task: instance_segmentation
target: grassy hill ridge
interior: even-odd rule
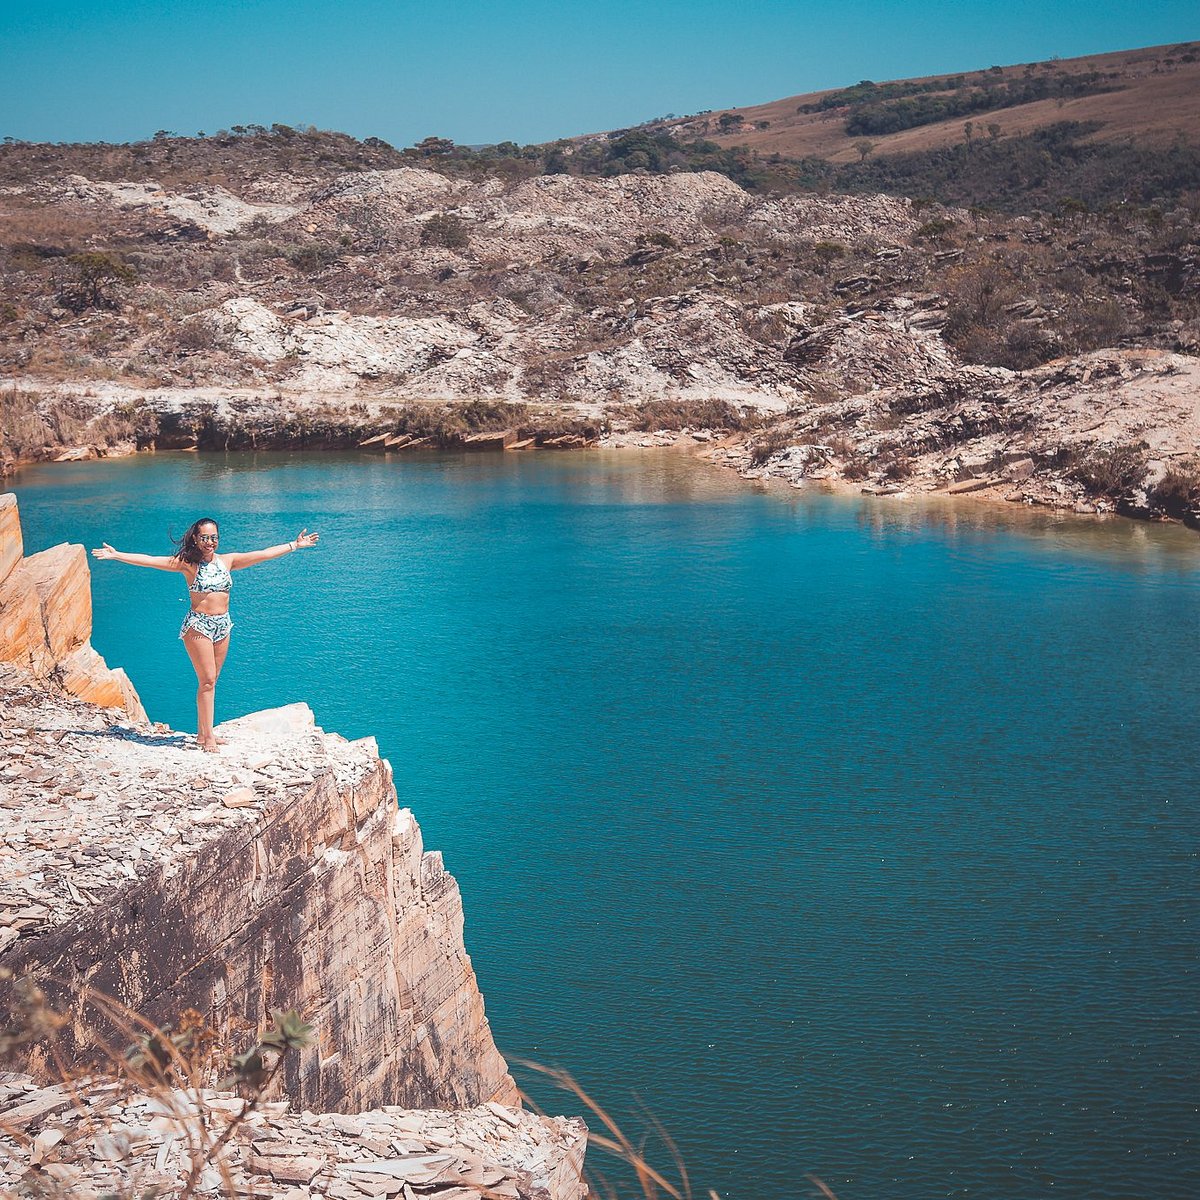
[[[839,164],[859,161],[858,139],[873,139],[875,155],[910,153],[955,145],[969,138],[1024,136],[1064,121],[1095,124],[1091,139],[1098,142],[1138,141],[1140,145],[1169,146],[1181,137],[1193,143],[1200,142],[1200,42],[1185,43],[878,83],[867,80],[839,89],[792,96],[761,104],[659,122],[677,137],[704,136],[724,147],[743,144],[760,153],[794,158],[819,157]],[[883,118],[905,112],[909,120],[889,121]],[[974,117],[974,128],[965,135],[963,125]]]

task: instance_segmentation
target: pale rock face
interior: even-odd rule
[[[415,168],[404,168],[356,173],[340,176],[318,194],[314,202],[346,203],[351,204],[367,201],[382,202],[401,211],[424,209],[439,203],[455,191],[455,183],[441,174]]]
[[[438,853],[426,853],[412,812],[399,808],[390,768],[371,739],[351,742],[317,729],[307,706],[295,705],[219,726],[227,742],[219,756],[205,756],[170,730],[132,736],[106,712],[8,678],[0,706],[5,744],[10,727],[42,733],[35,770],[14,769],[6,775],[18,804],[0,807],[0,841],[18,852],[0,859],[0,954],[0,966],[45,978],[54,997],[75,997],[84,983],[159,1024],[172,1024],[188,1006],[202,1011],[225,1045],[239,1049],[272,1009],[298,1008],[316,1027],[316,1043],[288,1065],[284,1091],[299,1107],[347,1112],[377,1105],[464,1107],[487,1102],[516,1103],[517,1090],[493,1041],[464,941],[461,895]],[[95,1056],[84,1022],[59,1037],[67,1061],[84,1064]],[[17,877],[29,880],[15,909],[2,902]],[[75,867],[60,862],[64,846],[89,851]],[[36,1075],[45,1064],[35,1049],[27,1064]]]
[[[23,544],[15,495],[8,493],[0,497],[0,568],[4,573],[0,586],[0,663],[15,663],[43,681],[53,680],[67,692],[102,706],[124,709],[130,719],[144,722],[147,718],[133,685],[123,671],[111,670],[90,644],[92,624],[90,577],[86,552],[82,546],[64,544],[21,558]]]
[[[291,357],[308,372],[352,374],[357,377],[373,377],[386,374],[406,379],[417,375],[479,341],[478,334],[453,321],[439,318],[381,318],[328,313],[298,325],[287,323],[253,299],[235,298],[206,314],[228,349],[272,362]]]
[[[752,202],[748,194],[726,177],[708,171],[669,176],[624,176],[613,179],[586,179],[565,175],[544,176],[524,181],[505,193],[459,210],[481,224],[487,237],[499,241],[504,249],[527,256],[533,243],[542,248],[541,252],[574,253],[596,251],[606,240],[629,241],[647,228],[667,232],[680,241],[711,236],[711,225],[740,216]]]
[[[907,199],[881,194],[852,197],[799,194],[771,199],[758,205],[748,216],[748,224],[770,233],[773,238],[786,243],[832,242],[852,246],[907,242],[921,222]]]
[[[76,199],[123,208],[142,209],[161,212],[177,220],[190,222],[214,235],[227,236],[256,220],[278,223],[294,215],[299,210],[290,205],[248,203],[219,186],[203,187],[182,195],[168,192],[155,182],[121,182],[91,181],[82,176],[70,176],[64,183]]]
[[[211,312],[199,315],[210,320],[218,336],[231,351],[273,362],[283,358],[288,352],[284,324],[281,319],[260,303],[250,298],[238,297],[227,301]]]

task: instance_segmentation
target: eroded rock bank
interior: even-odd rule
[[[1192,525],[1200,521],[1200,360],[1163,351],[1101,351],[1020,373],[997,368],[965,368],[815,406],[749,438],[715,448],[710,455],[751,477],[850,482],[871,494],[938,493],[978,497],[1092,513],[1119,511],[1131,516],[1181,519]]]
[[[136,393],[117,387],[53,391],[37,398],[48,439],[37,457],[71,460],[158,449],[227,450],[343,448],[390,456],[435,449],[521,451],[594,447],[683,445],[750,478],[842,483],[873,495],[911,492],[971,496],[1092,513],[1119,511],[1131,516],[1200,521],[1200,359],[1159,349],[1098,350],[1022,371],[952,362],[920,329],[903,332],[893,322],[877,317],[842,322],[797,336],[793,354],[819,383],[819,397],[778,410],[769,396],[744,405],[726,399],[537,404],[480,401],[399,405],[383,398],[349,400],[327,395],[275,395],[163,389]],[[54,442],[52,409],[66,403],[88,429],[104,431],[120,420],[136,424],[141,433],[62,445]],[[840,379],[861,389],[842,394],[833,384]]]
[[[987,489],[1029,502],[1185,517],[1200,501],[1197,421],[1200,273],[1190,212],[1003,216],[880,195],[758,194],[708,170],[610,177],[467,178],[416,165],[298,175],[264,162],[260,176],[181,190],[160,181],[88,179],[65,150],[0,197],[0,215],[29,236],[0,265],[7,320],[0,324],[0,462],[82,458],[152,449],[358,448],[387,453],[430,448],[564,448],[688,431],[723,443],[717,460],[747,471],[844,480],[873,491]],[[48,213],[67,234],[45,234]]]
[[[15,495],[0,493],[0,663],[18,665],[44,687],[74,695],[99,706],[123,709],[132,721],[145,721],[145,712],[130,680],[122,668],[110,668],[91,645],[92,616],[89,566],[83,546],[64,544],[24,557],[23,539]]]

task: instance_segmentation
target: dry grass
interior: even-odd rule
[[[612,1115],[567,1071],[521,1060],[519,1065],[548,1079],[560,1089],[575,1097],[587,1115],[598,1120],[604,1132],[588,1127],[588,1147],[603,1150],[623,1169],[631,1173],[636,1178],[640,1200],[700,1200],[720,1200],[715,1188],[699,1194],[695,1192],[684,1160],[675,1142],[660,1121],[648,1115],[650,1129],[670,1162],[670,1168],[654,1166],[647,1155],[647,1137],[635,1142]],[[588,1200],[618,1200],[617,1188],[596,1171],[585,1176]],[[806,1180],[824,1200],[838,1200],[830,1188],[816,1177],[809,1175]],[[523,1091],[522,1098],[526,1106],[539,1113],[542,1109]]]
[[[654,400],[626,408],[618,415],[629,422],[630,428],[641,431],[681,431],[685,429],[740,430],[752,425],[753,421],[728,402],[719,400],[696,401],[678,400]]]
[[[106,230],[100,210],[90,211],[82,206],[34,202],[18,197],[6,197],[0,216],[0,244],[15,258],[19,258],[23,265],[32,266],[46,259],[44,251],[57,249],[65,252],[87,246],[93,238],[103,235]]]
[[[794,430],[786,426],[777,426],[759,433],[749,444],[751,462],[756,465],[762,465],[774,455],[799,441]]]
[[[55,1012],[40,984],[0,967],[0,982],[9,990],[8,1022],[0,1031],[0,1062],[6,1059],[22,1070],[36,1063],[43,1077],[64,1087],[81,1121],[84,1144],[102,1141],[125,1167],[125,1186],[110,1195],[111,1200],[145,1200],[156,1193],[138,1188],[138,1163],[116,1120],[97,1119],[84,1095],[97,1082],[116,1081],[120,1098],[149,1097],[184,1140],[186,1178],[171,1200],[183,1200],[213,1189],[204,1176],[216,1170],[224,1196],[238,1196],[224,1152],[251,1114],[272,1094],[289,1054],[310,1044],[312,1029],[295,1012],[274,1012],[269,1028],[242,1055],[222,1050],[199,1012],[186,1009],[175,1028],[161,1028],[109,996],[86,989],[73,997],[67,1011]],[[67,1200],[76,1192],[47,1168],[62,1150],[72,1155],[78,1135],[42,1151],[51,1162],[27,1177],[30,1196]],[[217,1120],[200,1098],[203,1088],[237,1089],[243,1106],[227,1120]],[[60,1036],[69,1025],[73,1040],[86,1033],[94,1062],[84,1069],[66,1056]],[[7,1131],[10,1136],[36,1150],[36,1143],[23,1131]]]
[[[1079,455],[1067,471],[1068,477],[1083,485],[1089,493],[1119,502],[1127,499],[1131,493],[1145,482],[1148,471],[1145,445],[1140,443],[1105,447],[1095,447]]]
[[[64,447],[84,445],[109,448],[125,443],[139,443],[151,436],[157,426],[153,413],[143,404],[132,405],[96,416],[85,402],[67,398],[48,399],[37,392],[16,389],[0,390],[0,460],[10,463],[43,459],[57,454]]]
[[[1200,460],[1192,458],[1169,466],[1163,476],[1150,490],[1148,497],[1151,508],[1167,516],[1177,519],[1192,518],[1200,507]]]
[[[1095,71],[1119,73],[1124,90],[1075,98],[1062,105],[1050,99],[985,113],[980,122],[998,122],[1006,133],[1028,133],[1063,120],[1104,122],[1095,139],[1118,142],[1134,137],[1141,143],[1171,144],[1178,130],[1197,127],[1196,97],[1200,94],[1200,62],[1185,62],[1167,46],[1037,64],[1040,69],[1057,69],[1072,73]],[[819,101],[825,92],[792,96],[747,108],[722,110],[738,115],[751,128],[722,135],[717,129],[715,113],[705,136],[725,147],[745,145],[763,154],[779,154],[791,158],[814,156],[841,163],[858,162],[855,138],[844,133],[844,118],[835,110],[803,114],[796,109]],[[876,156],[915,152],[962,144],[964,119],[958,118],[872,138]],[[1007,82],[1023,77],[1024,65],[1006,66],[997,78]],[[770,122],[766,130],[755,128],[763,120]],[[979,72],[955,72],[972,76]]]

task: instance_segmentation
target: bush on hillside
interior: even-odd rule
[[[465,249],[471,241],[467,225],[458,215],[450,213],[438,213],[428,219],[422,226],[420,240],[423,245],[441,247],[454,250]]]
[[[295,246],[287,251],[287,258],[293,267],[307,275],[317,274],[337,262],[340,256],[340,248],[334,245],[313,242]]]
[[[1083,485],[1090,493],[1118,501],[1125,499],[1135,490],[1145,483],[1148,472],[1145,443],[1119,445],[1109,448],[1094,448],[1082,455],[1068,470],[1068,477]]]
[[[1169,467],[1164,475],[1149,491],[1148,500],[1152,509],[1175,518],[1182,518],[1200,509],[1200,461],[1195,459]]]
[[[78,314],[89,308],[119,311],[121,290],[136,281],[136,272],[120,255],[110,252],[90,251],[67,256],[66,269],[56,277],[56,298],[61,305]]]

